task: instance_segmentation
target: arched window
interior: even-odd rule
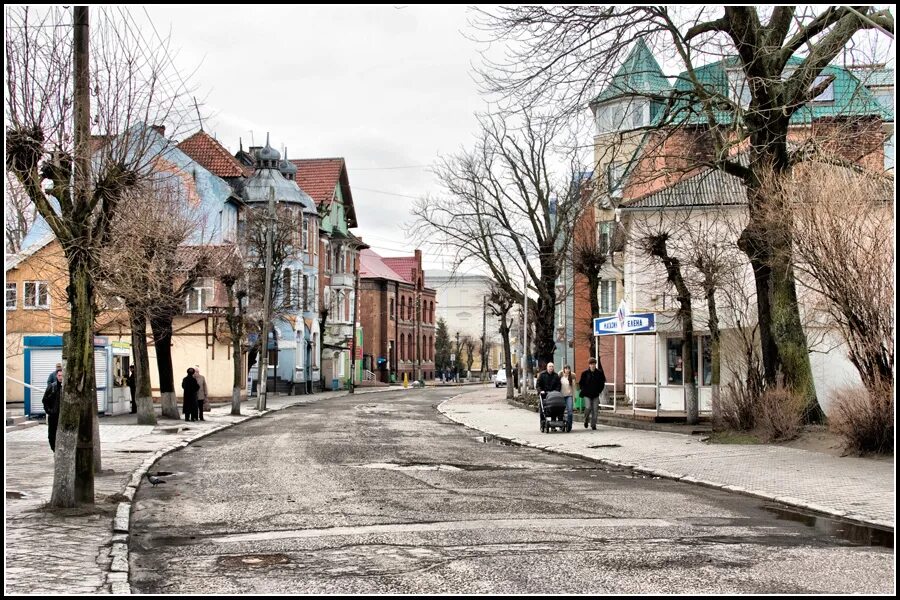
[[[399,344],[400,348],[400,361],[406,360],[406,353],[405,334],[400,333],[400,338]]]
[[[401,296],[400,301],[400,312],[399,317],[402,321],[406,316],[406,301],[405,296]]]

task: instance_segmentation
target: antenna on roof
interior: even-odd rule
[[[195,105],[195,109],[196,109],[198,115],[198,119],[200,126],[200,131],[203,131],[203,128],[202,117],[199,110],[198,104],[196,100],[196,97],[193,97]]]
[[[243,152],[242,142],[242,138],[239,137],[239,151],[242,152]]]

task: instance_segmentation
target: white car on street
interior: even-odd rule
[[[507,384],[507,377],[505,369],[499,369],[496,374],[494,379],[495,387],[499,388],[500,387],[505,387]]]

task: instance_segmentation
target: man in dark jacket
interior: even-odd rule
[[[604,372],[594,357],[589,360],[589,368],[582,373],[578,384],[584,403],[584,427],[587,428],[589,416],[592,429],[596,431],[597,414],[599,399],[605,388],[606,382]]]
[[[555,365],[551,362],[546,364],[546,370],[539,375],[536,384],[536,388],[538,392],[542,392],[561,391],[561,383],[559,375],[555,371]]]
[[[55,443],[59,417],[60,405],[62,394],[62,369],[60,368],[55,373],[55,380],[46,387],[42,400],[43,407],[47,418],[48,430],[48,440],[52,451],[55,452]]]
[[[129,388],[131,396],[131,414],[137,413],[136,394],[136,383],[135,370],[134,365],[129,365],[130,372],[127,378],[127,384]]]
[[[200,387],[194,376],[195,371],[192,367],[187,370],[187,375],[182,382],[182,389],[184,390],[183,405],[183,410],[186,421],[198,421],[198,392]]]

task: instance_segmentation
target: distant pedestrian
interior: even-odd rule
[[[57,372],[62,370],[62,363],[56,363],[54,370],[50,373],[47,379],[47,385],[48,387],[53,383],[57,381]]]
[[[565,396],[566,402],[566,414],[567,429],[571,430],[573,419],[573,400],[574,378],[571,369],[568,365],[565,364],[560,375],[561,393]]]
[[[136,380],[134,364],[129,366],[130,371],[127,380],[127,384],[129,388],[131,396],[131,414],[137,413],[136,394]]]
[[[61,400],[62,396],[63,373],[61,368],[54,372],[54,380],[46,387],[42,400],[43,407],[47,417],[48,431],[48,439],[51,451],[55,452],[55,446]]]
[[[600,396],[604,393],[606,381],[604,372],[595,358],[589,358],[589,368],[582,373],[578,384],[584,403],[584,427],[587,428],[589,417],[592,429],[596,431],[597,415]]]
[[[207,386],[205,379],[200,373],[199,365],[195,365],[195,372],[194,376],[199,386],[197,397],[199,420],[203,421],[204,419],[203,414],[204,410],[209,411],[210,408],[208,399]]]
[[[200,387],[194,376],[195,372],[193,368],[187,368],[187,375],[182,382],[182,389],[184,390],[183,405],[183,411],[186,421],[198,421],[197,408],[197,395]]]

